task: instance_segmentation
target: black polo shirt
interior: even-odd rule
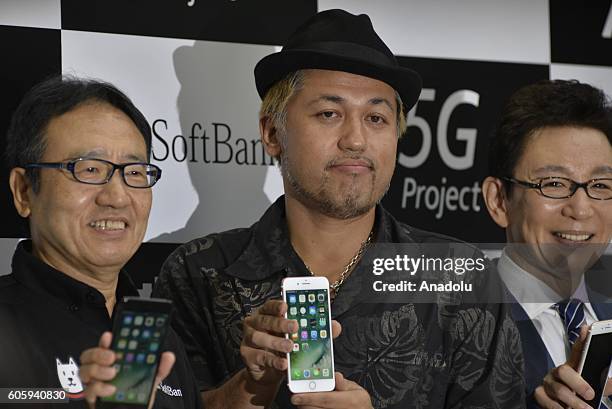
[[[20,408],[32,407],[39,408],[83,408],[87,406],[83,398],[82,388],[78,379],[66,380],[80,364],[80,355],[84,350],[96,346],[102,333],[112,330],[112,319],[108,316],[104,296],[97,290],[51,267],[31,254],[31,241],[21,241],[18,246],[12,259],[12,274],[0,277],[0,388],[62,388],[62,379],[68,386],[69,404],[20,404],[14,406]],[[155,408],[186,408],[193,409],[202,407],[198,390],[182,344],[174,331],[169,331],[163,350],[173,351],[177,358],[171,373],[162,383],[162,389],[158,387]],[[120,272],[116,294],[118,300],[125,296],[138,296],[138,292],[127,275]]]

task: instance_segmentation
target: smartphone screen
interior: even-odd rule
[[[170,305],[166,306],[168,311],[147,311],[146,304],[150,304],[149,300],[139,302],[129,302],[123,305],[115,319],[113,334],[112,348],[116,355],[115,367],[117,371],[115,378],[110,382],[117,387],[116,392],[110,396],[99,400],[106,402],[147,406],[149,401],[158,364],[169,323],[170,315]]]
[[[298,332],[289,335],[293,343],[293,350],[290,354],[290,381],[296,381],[326,379],[334,378],[333,370],[331,338],[331,326],[329,319],[328,289],[308,289],[306,290],[285,290],[288,307],[287,318],[298,322]]]
[[[600,404],[610,400],[606,397],[612,393],[611,387],[606,388],[609,379],[612,375],[610,371],[610,366],[612,355],[612,333],[593,334],[591,337],[584,366],[581,374],[584,379],[592,386],[595,391],[595,398],[591,401],[587,401],[591,406],[596,408],[601,407]],[[611,408],[612,406],[604,406]]]

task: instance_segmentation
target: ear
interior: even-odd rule
[[[495,177],[488,176],[483,182],[482,189],[483,197],[488,211],[491,217],[500,227],[505,228],[508,226],[508,213],[507,200],[503,181]]]
[[[61,366],[62,364],[62,363],[57,357],[56,360],[56,364],[57,366]]]
[[[72,357],[70,357],[69,360],[69,365],[74,366],[76,366],[76,364]]]
[[[260,133],[262,141],[265,147],[267,153],[274,158],[278,158],[281,154],[282,148],[280,143],[278,130],[274,124],[272,119],[268,116],[260,117],[259,124]]]
[[[26,169],[17,167],[11,170],[9,177],[9,184],[12,192],[14,205],[19,215],[25,218],[29,217],[31,213],[31,200],[32,190],[30,181],[26,175]]]

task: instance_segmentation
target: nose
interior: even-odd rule
[[[365,125],[360,116],[361,115],[347,115],[346,119],[342,125],[340,138],[338,142],[338,146],[342,151],[363,152],[367,146],[367,138]]]
[[[106,184],[101,185],[101,189],[96,199],[98,205],[108,207],[119,208],[127,206],[130,200],[128,189],[130,189],[125,183],[121,174],[121,171],[117,169]]]
[[[574,195],[569,198],[565,204],[562,210],[562,214],[567,217],[577,220],[582,220],[587,219],[593,215],[593,205],[594,199],[589,198],[585,189],[581,188],[578,188]]]

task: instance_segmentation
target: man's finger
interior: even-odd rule
[[[550,398],[545,391],[545,388],[542,386],[538,386],[534,392],[534,397],[539,406],[545,409],[565,409],[560,404]]]
[[[248,368],[255,369],[254,367],[267,367],[276,369],[280,371],[286,370],[288,365],[286,358],[279,356],[267,351],[256,348],[245,347],[240,349],[241,351],[244,361]]]
[[[116,375],[116,371],[114,367],[110,366],[102,366],[94,363],[81,366],[79,373],[80,380],[84,383],[88,383],[94,381],[109,381],[113,379]]]
[[[85,394],[85,399],[89,405],[90,408],[95,408],[95,404],[98,397],[106,397],[111,395],[116,392],[116,387],[111,384],[100,382],[93,382],[86,387]]]
[[[580,333],[578,338],[575,342],[572,348],[569,359],[567,363],[576,370],[578,370],[579,365],[582,354],[586,341],[588,333],[589,327],[583,324],[580,329]]]
[[[278,316],[282,316],[286,313],[287,309],[287,304],[282,300],[268,300],[258,309],[257,309],[256,313],[268,315]]]
[[[110,349],[112,341],[112,334],[110,331],[106,331],[101,335],[98,346],[102,348]]]
[[[558,381],[555,379],[549,379],[545,378],[544,384],[543,384],[546,394],[557,401],[567,406],[574,408],[587,408],[590,407],[576,395],[575,392],[563,383]]]
[[[339,372],[335,372],[335,383],[336,385],[335,390],[337,391],[341,391],[362,390],[361,386],[357,384],[357,383],[347,379]]]
[[[553,373],[556,379],[561,383],[565,385],[574,392],[588,400],[595,398],[595,392],[587,382],[568,364],[564,364],[554,369]]]
[[[331,324],[332,336],[334,339],[338,337],[341,334],[342,328],[341,324],[337,321],[332,319]]]
[[[167,351],[161,354],[160,361],[155,381],[156,386],[158,384],[169,375],[176,360],[175,353]]]
[[[298,329],[297,321],[275,316],[262,314],[255,314],[248,317],[244,320],[245,327],[250,327],[256,330],[261,331],[280,334],[284,334],[296,332]]]

